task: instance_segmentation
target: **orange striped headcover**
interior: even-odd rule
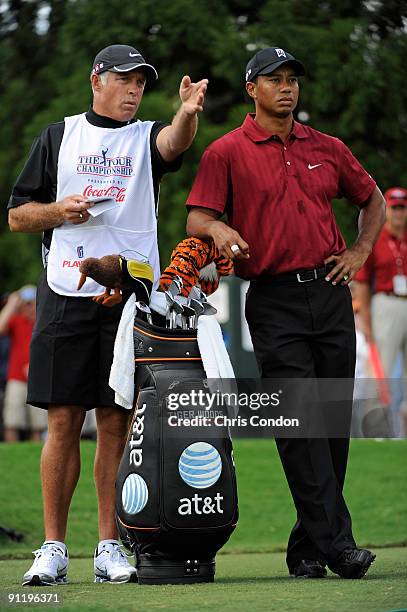
[[[170,263],[161,275],[160,282],[160,286],[162,290],[166,290],[176,275],[181,277],[183,282],[182,295],[188,296],[191,288],[199,282],[202,290],[208,295],[212,293],[217,289],[219,282],[219,276],[225,276],[231,273],[233,269],[233,263],[229,260],[221,256],[213,241],[204,241],[195,237],[191,237],[183,240],[176,246],[171,255],[171,259]],[[202,269],[208,266],[208,268],[201,273]]]

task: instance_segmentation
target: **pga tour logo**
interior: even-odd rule
[[[77,255],[79,259],[82,259],[84,256],[84,249],[82,245],[81,246],[77,246]]]

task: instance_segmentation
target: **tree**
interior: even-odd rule
[[[194,79],[209,77],[207,98],[197,137],[184,159],[181,171],[164,177],[160,200],[159,239],[163,266],[167,262],[172,248],[185,234],[185,203],[202,151],[211,141],[240,124],[245,114],[253,109],[244,89],[244,68],[250,57],[260,48],[275,44],[289,50],[306,64],[307,74],[302,83],[299,108],[312,126],[343,139],[383,189],[396,184],[407,185],[407,170],[404,157],[407,126],[407,90],[404,84],[404,74],[407,61],[406,4],[404,0],[369,1],[355,0],[261,0],[255,3],[245,0],[196,0],[193,4],[188,0],[138,0],[134,2],[114,0],[104,4],[99,0],[13,0],[6,11],[0,12],[0,59],[3,67],[0,77],[0,189],[3,201],[7,202],[12,185],[25,160],[33,138],[49,123],[85,110],[91,101],[89,77],[93,56],[104,46],[117,42],[129,42],[140,48],[147,59],[157,66],[160,78],[157,84],[145,93],[139,118],[170,120],[179,103],[177,92],[182,75],[188,73]],[[11,289],[28,280],[35,281],[41,269],[38,236],[18,236],[9,233],[4,210],[0,223],[0,255],[3,289]],[[345,201],[335,203],[340,226],[348,242],[355,238],[357,210]],[[18,248],[18,264],[14,261]]]

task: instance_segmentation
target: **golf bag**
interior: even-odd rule
[[[185,398],[197,393],[208,393],[207,383],[197,342],[197,330],[167,329],[136,318],[134,324],[134,338],[136,369],[135,382],[138,398],[125,449],[119,468],[116,484],[116,506],[118,527],[122,541],[135,555],[138,583],[151,584],[213,582],[215,572],[215,554],[228,540],[238,521],[237,491],[232,446],[227,425],[222,425],[226,411],[222,405],[208,410],[195,402],[186,403]],[[215,418],[221,424],[214,427]]]

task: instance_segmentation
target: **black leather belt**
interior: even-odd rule
[[[264,275],[257,278],[255,282],[259,284],[268,284],[276,282],[294,282],[303,283],[312,281],[324,277],[331,270],[332,270],[335,264],[330,264],[317,268],[297,271],[276,275]]]

